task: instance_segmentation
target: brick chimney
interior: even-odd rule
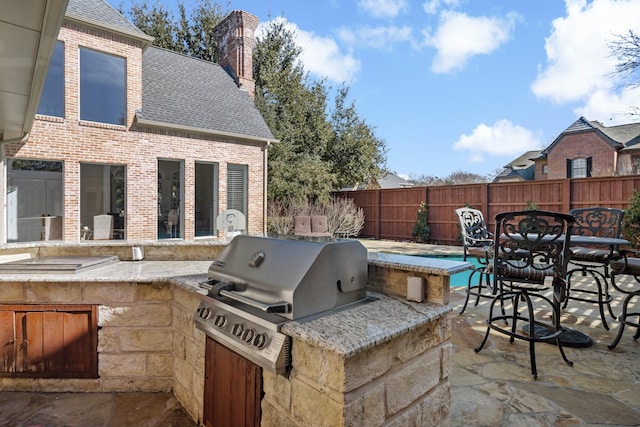
[[[247,90],[251,97],[255,99],[255,82],[252,75],[253,68],[252,57],[254,47],[256,43],[254,34],[259,22],[257,17],[244,11],[233,11],[216,26],[214,33],[218,44],[219,64],[231,74],[240,88]]]

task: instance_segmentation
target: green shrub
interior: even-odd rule
[[[430,228],[428,224],[428,216],[429,212],[427,206],[425,202],[421,202],[417,214],[417,219],[412,231],[412,237],[415,237],[417,242],[421,242],[423,243],[429,240],[430,234]]]
[[[636,248],[640,248],[640,194],[637,189],[634,189],[634,193],[631,198],[629,208],[625,210],[622,225],[622,231],[623,237],[629,241],[632,247]]]

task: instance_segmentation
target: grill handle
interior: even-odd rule
[[[266,304],[241,295],[240,295],[233,291],[222,290],[218,293],[221,295],[261,310],[270,313],[281,313],[286,314],[291,312],[289,303],[283,301],[271,304]]]

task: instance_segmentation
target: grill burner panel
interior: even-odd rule
[[[259,365],[277,373],[285,373],[290,363],[290,338],[279,332],[279,328],[287,320],[276,316],[263,313],[259,316],[233,306],[234,301],[227,301],[229,304],[213,299],[209,299],[201,302],[197,310],[194,319],[196,326],[212,338]]]
[[[280,373],[287,372],[290,367],[290,338],[280,332],[282,325],[289,321],[314,318],[366,301],[366,286],[368,275],[367,249],[357,241],[340,241],[320,242],[277,239],[240,235],[234,238],[216,260],[210,265],[208,273],[209,280],[199,286],[208,290],[208,295],[204,297],[194,316],[195,325],[215,340],[264,368]]]

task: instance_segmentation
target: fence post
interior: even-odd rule
[[[375,240],[380,240],[381,236],[381,190],[376,188],[375,206],[376,218],[374,232],[374,236]]]
[[[488,183],[484,183],[486,184],[483,184],[483,190],[481,193],[482,200],[481,201],[481,207],[479,208],[484,214],[482,215],[488,216],[488,212],[489,206],[488,207],[489,195],[489,187]],[[489,219],[490,218],[485,218],[485,220]]]
[[[571,179],[567,178],[565,178],[563,183],[563,187],[561,198],[563,206],[562,205],[563,212],[568,213],[571,209],[572,208],[571,203]]]

